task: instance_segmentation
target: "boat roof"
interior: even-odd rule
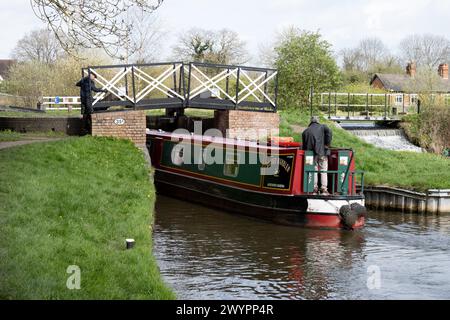
[[[168,139],[180,141],[181,140],[185,141],[188,140],[195,141],[199,141],[203,143],[212,143],[224,145],[231,145],[244,148],[251,148],[268,149],[277,151],[281,151],[298,150],[298,147],[288,147],[269,145],[255,141],[249,140],[218,137],[202,135],[198,135],[193,133],[189,134],[183,134],[179,133],[167,132],[159,130],[153,130],[147,129],[147,135],[157,136]]]

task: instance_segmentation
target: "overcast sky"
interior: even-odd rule
[[[302,0],[165,0],[157,13],[165,28],[169,32],[163,52],[168,53],[177,34],[192,27],[211,29],[228,28],[237,31],[247,43],[250,54],[257,56],[258,43],[269,43],[276,32],[289,25],[294,25],[303,29],[320,31],[326,40],[332,43],[336,52],[343,48],[355,46],[360,39],[375,36],[381,38],[390,49],[395,52],[398,42],[407,35],[414,33],[431,33],[450,37],[450,0],[316,0],[312,1]],[[2,24],[0,31],[1,46],[0,51],[0,58],[8,58],[17,41],[30,31],[45,26],[34,16],[29,0],[0,0],[0,20]]]

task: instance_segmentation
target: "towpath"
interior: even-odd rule
[[[61,140],[66,138],[39,138],[35,137],[37,138],[27,138],[24,140],[8,141],[0,142],[0,150],[12,147],[24,145],[33,143],[46,142],[56,141]]]

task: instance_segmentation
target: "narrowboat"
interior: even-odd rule
[[[265,143],[254,141],[233,139],[192,134],[180,134],[155,130],[147,130],[147,145],[155,171],[154,178],[157,192],[163,194],[232,212],[267,220],[277,223],[314,228],[333,229],[356,229],[364,226],[366,213],[364,205],[363,184],[363,172],[355,171],[355,162],[353,150],[333,148],[329,156],[328,184],[329,195],[315,194],[314,189],[315,169],[313,152],[302,150],[300,143],[280,139]],[[357,180],[361,187],[357,188]]]

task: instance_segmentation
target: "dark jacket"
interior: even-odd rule
[[[307,150],[314,151],[315,156],[323,156],[328,155],[327,148],[324,146],[330,146],[332,139],[332,131],[325,125],[320,124],[313,121],[309,126],[302,134],[302,138],[303,142],[302,149]]]
[[[91,91],[98,92],[105,92],[105,90],[100,89],[96,87],[94,81],[89,78],[91,77],[87,76],[86,76],[76,83],[76,86],[80,87],[81,111],[82,114],[90,114],[93,112],[92,105],[92,100]]]
[[[80,96],[81,100],[91,98],[91,92],[89,91],[99,92],[103,92],[105,91],[101,89],[96,87],[94,81],[89,78],[89,76],[86,76],[76,83],[76,86],[80,87]]]

